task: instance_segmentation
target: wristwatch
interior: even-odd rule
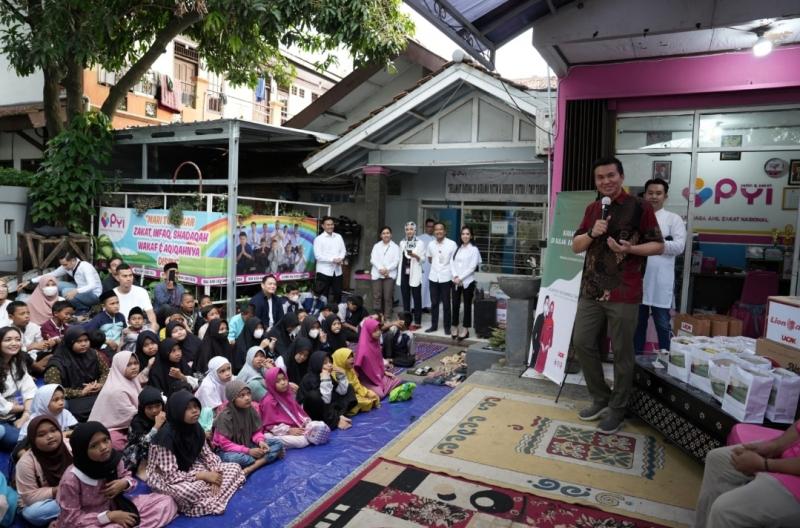
[[[590,239],[594,240],[596,238],[592,236],[592,231],[591,229],[587,231],[586,234]]]

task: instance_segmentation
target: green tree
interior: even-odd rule
[[[0,0],[0,52],[5,53],[18,75],[28,75],[40,69],[44,76],[44,109],[49,136],[56,137],[74,117],[84,111],[83,71],[98,64],[110,71],[128,69],[112,88],[100,111],[111,118],[124,96],[150,68],[171,40],[179,35],[185,35],[197,42],[199,51],[210,71],[225,74],[232,83],[254,85],[263,73],[285,80],[292,70],[279,51],[279,45],[296,45],[308,51],[320,52],[326,57],[319,66],[329,65],[335,58],[332,51],[343,48],[351,54],[357,64],[372,60],[387,62],[402,50],[414,27],[408,17],[399,11],[401,0],[4,0]],[[60,110],[60,93],[62,86],[66,93],[66,121]]]

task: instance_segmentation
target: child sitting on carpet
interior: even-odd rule
[[[146,481],[146,462],[152,440],[166,421],[166,416],[161,392],[154,387],[145,386],[138,396],[137,415],[132,419],[128,432],[128,442],[123,452],[124,463],[128,469],[136,472],[136,476]]]
[[[355,361],[355,368],[361,382],[364,386],[374,392],[382,399],[386,397],[392,389],[399,385],[401,381],[385,368],[380,341],[381,335],[380,322],[372,317],[365,319],[359,339]]]
[[[225,394],[225,387],[233,378],[230,360],[222,356],[218,356],[211,359],[208,363],[208,372],[197,390],[196,395],[201,404],[201,412],[200,423],[206,433],[210,432],[212,428],[214,420],[226,399]]]
[[[275,438],[265,439],[259,413],[253,406],[250,390],[241,380],[232,380],[225,388],[227,403],[214,421],[213,443],[220,448],[217,453],[223,462],[236,463],[244,469],[244,474],[248,475],[257,469],[285,455],[283,444]]]
[[[122,350],[135,351],[138,338],[141,332],[148,329],[145,322],[144,312],[139,306],[135,306],[130,309],[128,316],[128,323],[127,328],[123,329],[122,334]],[[144,364],[140,367],[144,368]]]
[[[156,493],[143,494],[128,498],[125,493],[134,489],[138,483],[122,463],[122,454],[112,448],[108,432],[102,424],[90,421],[77,426],[71,438],[73,464],[64,473],[60,481],[57,497],[60,512],[55,526],[61,528],[97,528],[108,524],[120,526],[137,526],[141,528],[158,528],[166,525],[177,516],[177,506],[169,496]]]
[[[114,355],[108,379],[101,390],[89,416],[89,420],[102,423],[109,431],[114,449],[122,451],[127,443],[128,431],[131,421],[138,411],[138,396],[141,391],[142,384],[147,382],[147,368],[140,373],[138,360],[133,352],[121,351]]]
[[[373,409],[380,407],[380,399],[375,392],[365,387],[359,380],[354,367],[354,352],[348,348],[340,348],[333,353],[333,364],[344,372],[349,383],[353,389],[358,403],[347,412],[347,416],[352,416],[360,412],[367,412]]]
[[[266,370],[265,381],[268,393],[260,403],[260,414],[264,432],[270,433],[287,448],[302,448],[311,444],[318,445],[327,443],[331,429],[322,421],[312,421],[297,401],[283,370],[276,367]]]
[[[398,318],[403,322],[403,326],[393,324],[383,335],[382,352],[385,359],[390,360],[393,365],[405,368],[412,367],[416,361],[416,344],[414,334],[409,329],[413,320],[413,315],[409,312],[402,312]]]
[[[90,346],[89,333],[80,326],[72,326],[66,332],[63,340],[59,345],[52,357],[45,372],[44,378],[47,383],[63,386],[69,409],[78,421],[83,421],[87,420],[98,394],[102,388],[108,375],[109,368],[105,360],[101,360],[97,351]]]
[[[96,315],[84,325],[85,330],[89,332],[96,330],[102,331],[106,338],[105,345],[102,350],[110,359],[120,348],[122,341],[122,332],[127,327],[126,318],[119,312],[120,304],[116,293],[112,290],[108,290],[100,295],[100,303],[102,304],[103,310]]]
[[[236,379],[242,381],[250,388],[252,397],[255,402],[261,402],[267,393],[267,390],[264,379],[264,375],[268,369],[276,366],[276,361],[279,357],[275,351],[270,348],[265,350],[258,346],[253,346],[248,350],[244,367],[237,375]]]
[[[223,463],[207,444],[204,432],[198,422],[200,414],[200,402],[190,392],[183,390],[173,394],[167,401],[167,422],[154,439],[149,452],[147,467],[148,483],[152,489],[166,494],[174,498],[178,505],[180,512],[188,516],[219,515],[224,513],[232,496],[245,482],[245,475],[239,464]]]
[[[344,415],[358,404],[353,390],[349,385],[346,374],[342,369],[333,366],[331,359],[322,351],[317,351],[312,354],[309,360],[309,369],[303,378],[297,394],[297,400],[311,419],[325,422],[332,429],[349,429],[352,425],[352,421]]]
[[[18,442],[22,442],[25,438],[27,434],[27,426],[32,420],[40,416],[47,416],[51,418],[59,425],[60,429],[66,438],[69,437],[74,427],[78,422],[69,410],[65,409],[65,393],[63,388],[57,384],[47,384],[36,389],[31,407],[31,419],[20,427],[20,436]]]
[[[66,470],[72,463],[72,455],[56,420],[45,414],[32,420],[27,427],[30,434],[29,449],[20,457],[15,470],[16,487],[22,500],[22,516],[32,526],[45,526],[58,517],[60,509],[55,500],[60,480]]]

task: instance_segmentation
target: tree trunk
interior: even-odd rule
[[[62,116],[60,98],[60,80],[62,76],[60,69],[51,65],[43,69],[44,84],[43,91],[43,107],[47,132],[49,137],[52,138],[59,134],[64,128],[64,122]]]
[[[84,70],[84,66],[76,61],[67,66],[66,76],[62,82],[66,91],[66,111],[67,122],[71,121],[75,116],[85,112],[84,95],[84,83],[83,78]]]
[[[111,88],[107,97],[101,106],[101,112],[111,118],[113,117],[119,104],[128,92],[142,77],[164,51],[169,42],[191,26],[202,19],[203,14],[193,11],[180,17],[172,19],[158,35],[148,51],[138,60],[130,68]]]

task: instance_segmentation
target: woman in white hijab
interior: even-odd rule
[[[405,237],[400,243],[401,257],[398,267],[396,282],[401,288],[404,311],[413,313],[413,323],[410,330],[414,330],[421,325],[422,309],[421,283],[422,279],[422,263],[425,253],[425,243],[416,237],[416,224],[408,221],[405,225]],[[411,306],[411,299],[413,295],[413,312]]]

